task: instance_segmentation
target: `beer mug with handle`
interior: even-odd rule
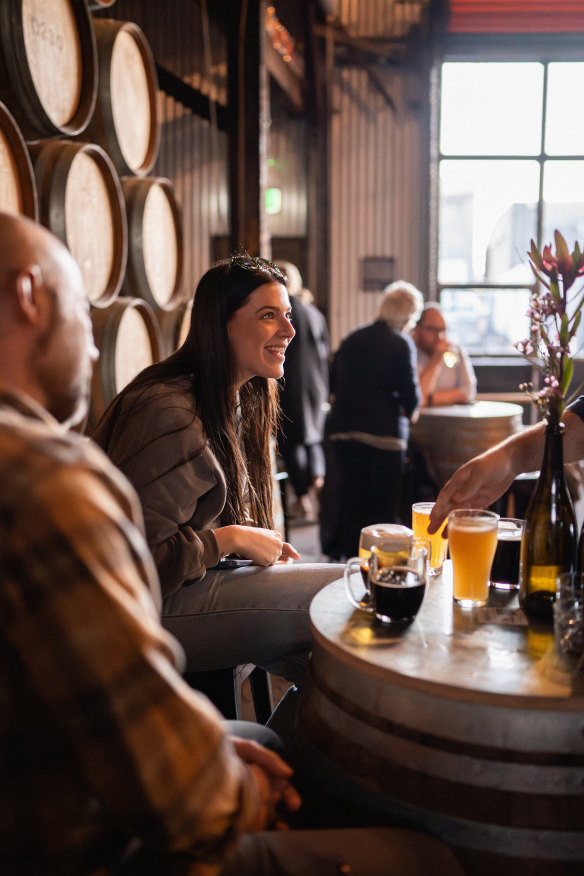
[[[421,606],[425,592],[428,578],[428,544],[426,539],[412,539],[408,546],[391,556],[378,545],[373,545],[370,554],[369,567],[365,581],[365,592],[359,600],[353,588],[352,574],[358,570],[364,578],[360,558],[352,558],[346,564],[344,577],[347,596],[352,605],[374,615],[382,622],[411,620],[417,614]]]

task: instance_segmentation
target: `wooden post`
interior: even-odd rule
[[[231,15],[229,25],[228,58],[229,159],[231,219],[230,238],[232,251],[243,245],[253,256],[259,254],[269,259],[271,252],[270,238],[265,228],[265,194],[266,180],[267,130],[269,123],[269,94],[264,52],[266,0],[242,0],[238,3],[227,4]]]
[[[324,40],[316,36],[317,12],[314,0],[303,0],[307,94],[306,106],[307,130],[307,155],[308,161],[307,176],[308,226],[308,287],[314,292],[317,305],[328,315],[330,300],[330,220],[329,175],[330,162],[329,149],[329,110],[328,105],[330,84],[326,61]]]

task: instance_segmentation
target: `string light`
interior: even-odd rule
[[[266,30],[271,39],[273,47],[282,57],[286,63],[290,63],[294,61],[295,45],[295,41],[283,24],[278,19],[274,6],[268,6],[266,12]]]

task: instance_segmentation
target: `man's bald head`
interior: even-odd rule
[[[88,302],[79,268],[66,247],[48,230],[24,217],[0,212],[0,380],[32,396],[60,420],[80,419],[86,412],[92,363],[97,357],[92,337]]]
[[[54,283],[57,275],[72,258],[66,247],[49,231],[26,217],[0,212],[0,277],[14,276],[31,265],[37,265],[42,271],[48,282]]]

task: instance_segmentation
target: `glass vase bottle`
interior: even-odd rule
[[[549,418],[545,433],[545,446],[540,475],[525,515],[525,526],[521,547],[520,578],[520,603],[530,621],[552,625],[553,619],[553,603],[555,598],[556,580],[560,573],[574,571],[577,549],[577,535],[576,520],[572,501],[565,480],[563,464],[563,424],[554,418]]]

